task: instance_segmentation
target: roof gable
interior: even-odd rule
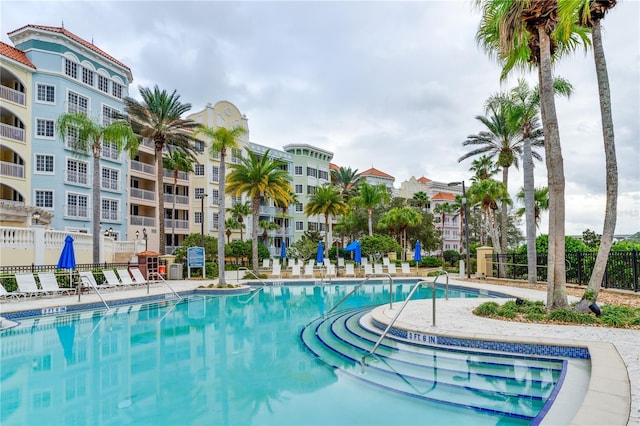
[[[430,198],[434,201],[438,200],[451,201],[455,201],[455,195],[450,193],[439,192],[435,194]]]
[[[372,168],[369,169],[360,173],[359,176],[372,176],[385,178],[390,179],[395,179],[394,177],[390,175],[372,167]]]
[[[26,56],[24,52],[18,49],[3,42],[0,42],[0,55],[4,56],[15,61],[32,68],[37,69]]]

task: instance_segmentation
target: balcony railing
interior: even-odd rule
[[[10,139],[22,142],[25,142],[25,134],[23,129],[3,123],[0,123],[0,136]]]
[[[182,171],[178,171],[177,179],[180,180],[188,180],[188,173]],[[170,170],[163,169],[163,176],[169,178],[173,179],[174,177],[174,172]]]
[[[155,201],[156,197],[155,196],[155,192],[153,191],[145,190],[137,188],[130,188],[130,194],[132,198],[147,200],[151,201]]]
[[[187,205],[189,205],[189,197],[187,196],[181,195],[177,195],[176,194],[175,199],[176,204]],[[173,203],[174,199],[174,195],[165,193],[164,195],[164,199],[165,203]]]
[[[172,219],[165,219],[165,232],[173,228],[178,229],[189,229],[189,222],[188,220]]]
[[[25,98],[25,94],[16,90],[0,84],[0,97],[9,101],[22,105],[26,105]]]
[[[132,225],[148,227],[155,227],[156,225],[155,217],[139,216],[133,215],[131,216],[130,217],[130,224]]]
[[[4,176],[19,178],[24,178],[24,166],[20,164],[6,162],[4,161],[0,161],[0,174]]]
[[[130,160],[131,169],[134,170],[149,174],[155,175],[156,169],[154,165],[132,160],[131,162]]]
[[[259,214],[262,215],[274,216],[276,211],[275,207],[271,206],[265,206],[261,205],[259,209]]]

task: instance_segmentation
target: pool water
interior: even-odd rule
[[[166,425],[296,425],[529,424],[524,420],[489,412],[436,403],[362,382],[356,375],[346,374],[329,366],[301,342],[300,331],[345,296],[354,285],[333,285],[322,286],[268,287],[254,295],[218,297],[193,296],[179,303],[173,300],[144,304],[120,306],[107,311],[83,312],[22,320],[20,325],[0,334],[0,421],[1,425]],[[344,305],[344,310],[389,303],[388,284],[370,284],[359,290]],[[408,284],[394,286],[394,301],[404,300],[411,288]],[[478,297],[477,293],[451,288],[448,297]],[[519,368],[523,361],[520,356],[506,369]],[[422,289],[416,298],[430,297],[431,289]]]

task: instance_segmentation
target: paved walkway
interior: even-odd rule
[[[620,368],[627,373],[627,381],[631,387],[630,415],[628,425],[640,425],[640,331],[588,326],[565,326],[511,322],[478,317],[471,312],[483,299],[451,299],[447,301],[438,300],[436,311],[436,327],[432,325],[431,301],[411,302],[398,320],[408,328],[424,333],[472,336],[476,338],[497,338],[525,342],[536,342],[551,341],[555,344],[585,342],[594,353],[600,350],[596,343],[609,343],[615,348],[624,364],[620,363]],[[615,359],[602,360],[600,354],[592,353],[592,379],[590,385],[591,391],[585,401],[585,409],[580,412],[577,424],[592,424],[597,425],[624,424],[619,421],[629,408],[620,405],[626,398],[615,394],[623,387],[619,382],[608,379],[616,375],[612,373],[616,368]],[[78,295],[1,301],[0,306],[0,317],[5,313],[78,304]],[[531,300],[545,300],[546,294],[542,291],[471,282],[450,280],[450,285],[458,285],[499,292]],[[106,292],[102,295],[107,300],[125,299],[170,293],[169,288],[161,284],[153,284],[149,288],[143,287]],[[212,280],[169,281],[172,288],[179,292],[190,291],[202,285],[212,284]],[[92,303],[101,302],[97,294],[91,293],[81,295],[81,303]],[[396,313],[383,309],[388,321]],[[604,410],[589,411],[588,407],[604,406]],[[282,280],[285,285],[288,280]]]

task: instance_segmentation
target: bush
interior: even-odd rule
[[[444,266],[444,264],[443,260],[435,257],[424,257],[420,262],[420,266],[423,267],[440,267]]]
[[[569,323],[584,324],[591,324],[597,322],[596,317],[589,314],[578,313],[578,312],[568,309],[561,308],[550,312],[548,316],[549,320]]]
[[[515,318],[520,311],[520,307],[513,301],[508,301],[497,310],[497,315],[503,317],[511,319]]]
[[[499,305],[495,302],[485,302],[479,306],[473,311],[476,315],[489,317],[494,316],[496,316],[499,308]]]
[[[443,252],[443,256],[446,262],[450,264],[452,266],[457,266],[457,264],[460,258],[460,254],[458,251],[454,250],[447,250]]]

